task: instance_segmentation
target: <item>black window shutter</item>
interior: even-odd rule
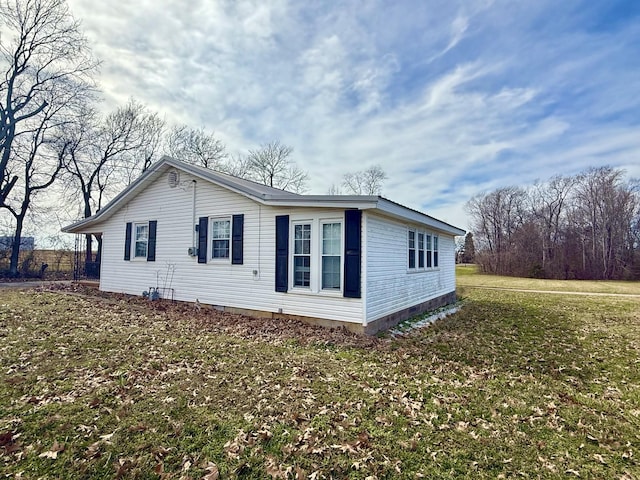
[[[288,292],[288,270],[289,238],[289,215],[283,215],[281,216],[276,216],[276,235],[275,242],[276,254],[275,277],[275,290],[278,292]]]
[[[124,260],[129,262],[131,255],[132,230],[132,226],[133,226],[131,222],[127,222],[126,225],[125,235]]]
[[[208,224],[208,217],[200,217],[198,227],[198,263],[207,263]]]
[[[155,261],[156,253],[156,241],[157,221],[153,220],[154,221],[149,221],[149,232],[147,254],[147,261]]]
[[[237,265],[243,265],[243,234],[244,214],[239,214],[237,215],[233,215],[232,220],[232,264]]]
[[[345,210],[345,248],[344,271],[344,287],[343,296],[353,298],[361,298],[361,225],[362,211],[358,210]]]

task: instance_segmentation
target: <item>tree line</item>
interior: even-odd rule
[[[136,178],[164,154],[190,163],[297,193],[306,192],[309,176],[291,159],[293,148],[274,140],[244,154],[230,155],[222,141],[211,131],[186,125],[169,125],[160,115],[134,99],[106,114],[101,113],[100,93],[95,80],[100,64],[93,56],[88,42],[64,0],[0,0],[0,180],[0,211],[10,214],[4,228],[12,231],[10,274],[17,275],[20,246],[25,224],[29,217],[38,214],[52,197],[46,193],[57,192],[54,197],[82,207],[76,217],[86,218],[97,212],[119,191]],[[346,193],[379,195],[385,175],[378,166],[367,170],[346,174],[342,183]],[[86,262],[100,261],[101,239],[86,236]],[[93,254],[93,241],[97,241],[97,254]]]
[[[506,187],[476,196],[467,203],[467,211],[471,218],[474,260],[485,273],[558,279],[640,279],[640,193],[638,182],[626,178],[625,171],[609,167],[590,168],[574,176],[555,176],[530,188]]]

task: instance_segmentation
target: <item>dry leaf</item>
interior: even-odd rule
[[[212,462],[209,462],[206,467],[205,470],[206,474],[203,476],[202,480],[218,480],[219,478],[219,470],[216,464]]]

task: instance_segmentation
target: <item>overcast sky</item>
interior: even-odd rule
[[[102,60],[100,83],[109,109],[134,97],[173,121],[215,131],[233,154],[275,139],[294,147],[293,160],[310,174],[310,193],[322,194],[345,173],[380,164],[389,176],[382,195],[466,229],[468,225],[463,206],[472,195],[501,186],[524,185],[558,174],[574,174],[590,166],[609,165],[626,169],[630,176],[640,176],[640,0],[589,0],[481,0],[359,0],[323,1],[279,0],[144,0],[121,2],[70,0],[71,11],[81,21],[96,56]]]

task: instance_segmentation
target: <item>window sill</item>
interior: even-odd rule
[[[412,269],[407,269],[406,272],[408,274],[416,274],[433,272],[441,270],[440,269],[440,267],[428,267],[430,268]]]
[[[314,291],[310,289],[307,289],[299,287],[293,287],[288,290],[287,294],[294,294],[306,296],[319,296],[334,297],[338,297],[342,298],[343,294],[342,290],[324,290]]]

